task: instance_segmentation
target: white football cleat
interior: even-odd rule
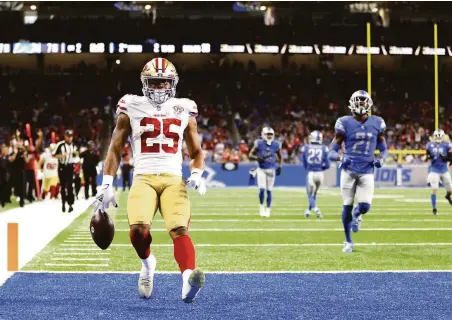
[[[182,277],[183,282],[182,289],[182,300],[186,303],[192,303],[201,289],[204,285],[205,281],[205,275],[202,270],[198,269],[190,270],[192,269],[188,269],[183,272]]]
[[[319,208],[317,207],[316,207],[313,209],[318,219],[319,218],[323,218],[323,216]]]
[[[260,216],[263,217],[265,216],[265,207],[262,205],[260,205]]]
[[[270,217],[271,213],[271,208],[266,208],[266,210],[264,212],[264,217]]]
[[[147,268],[143,265],[140,274],[138,282],[138,290],[140,297],[148,299],[151,297],[153,289],[153,283],[156,266],[157,263],[155,258],[156,257],[151,254],[148,259],[149,259],[149,269]]]
[[[304,213],[305,217],[308,218],[310,217],[310,210],[308,209],[306,209]]]
[[[345,242],[345,245],[342,251],[345,253],[349,253],[353,252],[353,243],[347,242]]]

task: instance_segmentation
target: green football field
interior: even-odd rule
[[[348,254],[342,253],[344,237],[341,220],[342,203],[339,189],[322,189],[318,195],[318,204],[325,217],[321,220],[312,215],[308,220],[303,215],[307,202],[304,189],[279,189],[274,191],[272,214],[270,218],[261,218],[258,213],[257,189],[210,189],[203,198],[194,192],[190,193],[192,204],[192,215],[190,233],[196,248],[198,266],[206,271],[318,271],[377,270],[449,270],[452,251],[452,208],[445,199],[443,190],[438,197],[438,217],[431,214],[429,189],[376,189],[371,212],[364,216],[361,232],[354,234],[355,252]],[[89,231],[91,208],[77,219],[30,262],[22,270],[69,271],[140,271],[141,263],[129,241],[126,206],[127,192],[117,194],[119,208],[109,211],[115,223],[116,231],[114,241],[108,250],[102,251],[93,243]],[[152,250],[158,261],[157,271],[179,271],[173,256],[172,242],[166,231],[161,216],[157,213],[152,228]]]

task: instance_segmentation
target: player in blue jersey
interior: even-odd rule
[[[280,175],[281,171],[282,158],[281,153],[281,146],[280,142],[274,140],[275,135],[273,129],[269,127],[264,127],[261,135],[263,139],[256,140],[249,156],[250,160],[258,160],[258,167],[256,171],[259,190],[260,214],[263,217],[270,217],[272,198],[272,191],[276,176]],[[264,205],[265,191],[267,194],[266,208]],[[278,165],[277,162],[277,157],[278,159]]]
[[[445,135],[443,130],[439,129],[434,131],[433,136],[433,141],[427,144],[427,159],[431,160],[431,164],[429,168],[429,172],[427,180],[432,190],[431,199],[433,214],[437,215],[436,200],[440,180],[447,192],[446,198],[452,205],[451,193],[452,195],[452,184],[451,177],[448,170],[448,163],[452,150],[452,144],[444,141]]]
[[[345,116],[338,119],[335,125],[335,137],[331,145],[329,156],[330,160],[339,161],[342,168],[340,182],[343,204],[342,219],[346,240],[345,246],[343,252],[353,252],[353,244],[350,231],[358,232],[362,221],[362,215],[367,213],[370,209],[374,190],[374,168],[380,168],[386,159],[388,154],[384,133],[386,126],[384,121],[381,117],[369,115],[373,102],[369,94],[363,90],[359,90],[352,95],[349,101],[349,107],[352,112],[353,116]],[[343,141],[345,145],[345,151],[343,155],[338,154]],[[377,148],[380,152],[379,158],[375,159],[374,153]],[[357,206],[353,207],[354,199],[356,195],[358,202]]]
[[[328,148],[322,144],[323,137],[321,132],[317,131],[313,131],[310,135],[308,144],[302,147],[302,160],[304,168],[307,172],[306,181],[306,187],[309,205],[305,212],[305,216],[307,219],[310,215],[312,209],[318,218],[323,218],[322,214],[316,203],[317,192],[320,186],[323,182],[323,171],[328,169],[330,166],[330,161],[328,157]]]

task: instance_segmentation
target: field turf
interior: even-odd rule
[[[440,194],[438,204],[438,216],[432,216],[428,189],[376,189],[371,211],[364,216],[361,232],[352,235],[356,250],[351,254],[345,254],[341,252],[344,239],[341,221],[341,199],[339,189],[322,189],[318,196],[318,204],[324,215],[324,219],[317,219],[314,214],[307,220],[303,214],[307,203],[304,189],[275,189],[271,218],[261,218],[258,213],[257,189],[230,189],[210,189],[203,198],[191,191],[192,211],[190,233],[196,247],[198,266],[208,271],[330,271],[367,270],[451,270],[452,228],[452,208]],[[24,270],[68,271],[140,271],[140,263],[129,241],[126,205],[128,193],[118,192],[119,208],[109,211],[115,221],[116,233],[112,246],[106,251],[99,250],[92,241],[89,232],[90,209],[56,237],[47,247],[25,266]],[[158,271],[178,271],[173,256],[172,242],[165,229],[161,216],[157,212],[152,227],[152,250],[158,261]]]

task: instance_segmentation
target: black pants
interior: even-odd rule
[[[123,187],[123,191],[125,191],[126,185],[130,191],[131,184],[130,181],[130,174],[132,167],[130,164],[123,164],[121,171],[122,169]]]
[[[67,204],[72,205],[73,205],[74,201],[74,197],[73,184],[74,181],[73,176],[74,175],[73,170],[73,164],[63,165],[60,164],[58,170],[59,179],[61,188],[61,193],[63,205]]]
[[[97,192],[97,182],[96,180],[97,176],[97,172],[95,168],[84,168],[83,171],[84,178],[85,184],[85,199],[88,199],[89,195],[89,186],[91,186],[91,188],[92,196],[96,196]]]
[[[27,188],[27,200],[31,202],[34,200],[33,191],[35,188],[36,181],[35,180],[35,174],[34,170],[26,170],[25,172]]]
[[[11,190],[10,181],[9,181],[7,176],[6,173],[0,177],[0,201],[2,208],[5,204],[6,203],[11,202],[10,199],[11,194]]]
[[[19,171],[14,171],[11,178],[15,196],[20,198],[19,203],[22,208],[24,205],[24,200],[26,187],[25,170],[17,170]]]

